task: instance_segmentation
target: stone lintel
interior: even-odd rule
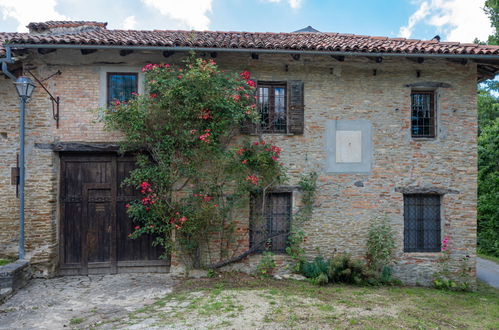
[[[457,194],[461,193],[458,190],[446,188],[438,187],[428,187],[412,186],[409,186],[405,187],[396,187],[394,192],[398,192],[404,194],[437,194],[441,195],[448,194]]]
[[[117,143],[99,142],[58,142],[56,143],[35,143],[35,148],[41,149],[52,150],[58,152],[115,152],[119,151],[119,146]]]

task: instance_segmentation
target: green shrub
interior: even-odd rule
[[[335,283],[340,283],[361,284],[367,280],[368,274],[367,269],[365,265],[362,261],[358,260],[352,260],[348,254],[342,254],[332,258],[328,271],[328,277],[330,282]]]
[[[322,256],[318,256],[311,262],[309,262],[305,261],[301,263],[301,274],[306,277],[312,279],[316,279],[319,275],[323,274],[327,276],[330,263],[330,260],[325,260]]]
[[[471,288],[470,287],[469,283],[465,282],[459,282],[443,277],[438,277],[433,280],[433,286],[437,289],[443,290],[458,291],[467,291]]]
[[[257,275],[263,277],[267,277],[271,276],[276,266],[274,259],[274,254],[271,252],[264,252],[257,267],[256,271]]]
[[[388,280],[387,275],[391,275],[391,270],[386,269],[392,262],[392,258],[395,247],[395,241],[393,231],[389,223],[388,217],[386,215],[382,218],[374,219],[371,223],[368,235],[366,256],[368,268],[373,272],[377,273],[378,277]]]
[[[213,269],[209,269],[207,273],[207,277],[210,278],[214,278],[216,275],[216,271]]]
[[[288,237],[288,242],[287,246],[285,250],[288,255],[292,258],[294,262],[292,267],[292,271],[299,274],[302,263],[305,261],[304,255],[305,251],[301,246],[304,240],[305,236],[304,231],[298,230],[300,231],[293,231]]]
[[[324,273],[320,273],[319,275],[311,280],[312,283],[318,285],[326,285],[329,281],[328,276]]]
[[[310,279],[312,283],[319,285],[324,285],[328,283],[341,283],[358,284],[369,283],[370,274],[369,271],[363,262],[359,260],[353,260],[348,254],[341,254],[339,255],[327,260],[320,256],[316,257],[312,262],[302,262],[301,267],[301,274]]]

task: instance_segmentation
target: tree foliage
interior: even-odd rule
[[[477,99],[478,111],[479,134],[478,143],[478,165],[479,169],[478,176],[478,248],[480,252],[492,255],[499,256],[499,100],[497,96],[499,93],[499,82],[492,80],[480,85]],[[484,9],[491,21],[491,25],[494,29],[494,34],[489,36],[487,43],[493,45],[499,45],[499,0],[486,0]]]
[[[479,167],[478,178],[479,182],[478,189],[478,233],[479,231],[478,239],[479,251],[483,253],[493,255],[499,257],[499,116],[488,125],[483,127],[478,140],[479,144]]]
[[[486,0],[484,9],[487,15],[488,15],[491,22],[491,26],[492,26],[494,30],[494,34],[489,36],[487,42],[487,44],[492,45],[499,45],[499,0]]]
[[[252,143],[237,137],[240,123],[249,119],[256,121],[258,117],[254,102],[255,85],[247,71],[240,74],[230,74],[220,70],[214,61],[191,58],[185,64],[178,66],[166,64],[149,64],[144,67],[147,94],[136,95],[128,102],[119,104],[118,100],[107,112],[104,119],[109,128],[120,130],[124,134],[123,153],[132,151],[138,154],[137,167],[124,182],[140,190],[144,197],[127,205],[129,215],[136,223],[132,238],[145,234],[152,234],[156,236],[154,243],[163,246],[166,255],[178,245],[183,251],[191,256],[195,264],[200,262],[199,252],[211,254],[213,246],[207,242],[214,236],[219,243],[217,255],[226,255],[230,245],[234,243],[234,210],[247,203],[249,194],[281,183],[285,177],[282,165],[279,161],[280,149],[261,140]],[[172,236],[175,231],[175,244]]]

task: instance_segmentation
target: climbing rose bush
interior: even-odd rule
[[[240,124],[249,120],[257,123],[259,117],[255,104],[255,84],[249,71],[231,74],[219,69],[214,60],[192,59],[182,65],[158,64],[148,64],[143,67],[147,92],[143,95],[134,94],[131,100],[125,103],[116,102],[106,112],[104,120],[108,128],[121,131],[125,137],[121,151],[136,153],[138,169],[133,170],[124,183],[140,190],[141,198],[126,205],[127,211],[136,224],[130,238],[136,238],[144,234],[152,234],[156,237],[153,244],[163,246],[166,257],[175,247],[172,240],[173,230],[181,249],[195,256],[206,246],[211,236],[216,236],[221,241],[219,255],[227,255],[229,245],[233,243],[235,226],[233,222],[235,212],[239,207],[246,206],[250,193],[261,192],[285,181],[285,171],[279,159],[282,150],[277,146],[268,144],[262,139],[252,142],[238,136]]]

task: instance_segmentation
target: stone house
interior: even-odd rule
[[[107,30],[106,23],[65,21],[28,24],[30,33],[0,33],[0,57],[9,73],[38,77],[55,100],[38,84],[26,111],[26,192],[25,217],[26,255],[38,277],[62,274],[113,273],[124,271],[167,271],[170,261],[158,259],[159,251],[151,246],[147,238],[137,242],[126,238],[133,225],[125,214],[124,203],[136,197],[135,192],[118,185],[134,165],[133,159],[116,155],[119,133],[104,130],[98,119],[98,109],[114,99],[126,99],[130,93],[143,91],[143,66],[148,63],[179,63],[191,51],[207,58],[214,58],[222,68],[238,72],[249,70],[258,84],[259,104],[266,125],[265,140],[283,147],[282,160],[289,171],[290,185],[270,195],[271,206],[267,212],[280,230],[287,230],[300,199],[296,186],[301,174],[317,170],[319,188],[312,219],[304,229],[307,239],[304,247],[308,256],[346,252],[355,257],[363,257],[370,222],[377,217],[387,215],[396,233],[397,246],[394,269],[395,276],[410,284],[427,282],[436,270],[443,236],[449,237],[452,257],[451,266],[457,270],[464,256],[474,276],[476,239],[477,126],[476,93],[477,82],[492,77],[499,68],[499,47],[441,41],[437,38],[427,41],[318,32],[272,33],[169,31],[131,31]],[[0,226],[0,257],[16,256],[19,236],[19,201],[17,197],[16,157],[19,152],[19,100],[11,79],[0,79]],[[249,214],[244,222],[245,248],[251,245]],[[275,242],[274,251],[281,252],[287,243]]]

